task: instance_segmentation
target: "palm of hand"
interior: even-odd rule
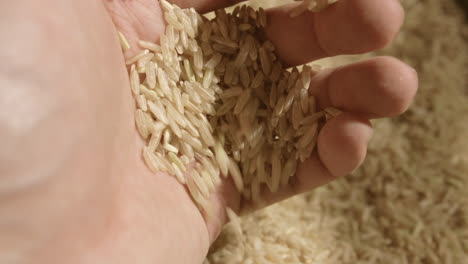
[[[54,0],[37,8],[43,10],[42,15],[32,14],[40,21],[46,21],[43,26],[55,41],[55,50],[45,49],[34,54],[38,64],[46,59],[50,62],[40,72],[48,82],[47,99],[35,99],[35,104],[50,105],[48,120],[40,125],[38,140],[30,146],[33,165],[39,166],[42,160],[33,155],[49,150],[62,177],[55,177],[46,189],[50,195],[43,199],[65,199],[67,209],[57,211],[57,224],[61,224],[65,233],[73,235],[78,246],[94,241],[97,254],[104,258],[109,255],[119,255],[119,249],[126,249],[129,259],[140,256],[150,259],[158,257],[152,246],[153,232],[167,239],[167,244],[180,244],[180,250],[197,245],[200,259],[226,219],[222,210],[226,204],[238,209],[240,199],[230,182],[224,183],[213,200],[220,218],[205,222],[183,187],[173,178],[163,174],[152,174],[142,162],[140,151],[144,143],[135,130],[133,117],[134,107],[123,58],[118,42],[116,30],[123,32],[135,48],[137,39],[157,41],[164,29],[161,11],[155,0],[106,0],[102,2],[85,0],[66,5]],[[413,71],[394,59],[380,58],[323,72],[313,79],[312,92],[316,94],[322,107],[333,105],[347,112],[330,122],[322,129],[318,139],[318,151],[299,168],[294,184],[276,194],[264,193],[265,200],[270,203],[313,188],[350,172],[363,161],[371,131],[368,119],[396,115],[405,110],[415,93],[417,80]],[[271,11],[270,26],[266,33],[278,47],[279,56],[287,63],[293,65],[332,55],[363,52],[378,48],[390,40],[400,26],[402,15],[397,2],[387,1],[389,14],[379,16],[377,6],[370,0],[341,1],[330,10],[311,18],[307,16],[290,21],[283,9]],[[179,1],[182,6],[192,6],[204,10],[231,2],[214,0],[192,1]],[[336,36],[325,30],[327,22],[334,22]],[[356,12],[371,13],[378,13],[351,21]],[[52,19],[61,13],[66,20],[58,23]],[[172,249],[173,259],[180,259],[177,249]],[[88,215],[85,222],[76,221],[84,215]],[[373,24],[391,26],[375,29]],[[57,210],[53,202],[47,209]],[[65,128],[70,132],[56,135]],[[52,140],[58,143],[51,145],[44,142]],[[138,243],[138,248],[131,248],[132,243]],[[65,198],[60,190],[68,190]],[[354,34],[356,29],[362,29],[362,33]],[[41,39],[39,43],[48,43],[46,39]],[[63,37],[68,41],[64,46]]]

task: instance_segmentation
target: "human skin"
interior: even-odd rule
[[[150,173],[142,160],[140,152],[144,142],[137,134],[134,124],[134,106],[124,61],[116,31],[124,32],[133,47],[125,56],[137,53],[136,39],[156,41],[165,30],[160,8],[155,0],[41,0],[0,1],[0,263],[201,263],[226,219],[223,209],[226,204],[235,209],[256,210],[256,206],[242,202],[232,183],[227,179],[212,197],[215,213],[213,218],[204,218],[191,200],[185,188],[170,175]],[[368,119],[396,116],[407,110],[417,90],[417,74],[412,68],[394,58],[379,57],[373,59],[321,72],[312,79],[311,93],[316,94],[320,107],[333,106],[343,109],[344,113],[326,124],[318,136],[317,151],[300,167],[291,185],[274,194],[263,192],[266,203],[273,203],[299,193],[307,191],[348,174],[363,162],[372,130]],[[400,28],[404,14],[397,0],[344,0],[317,15],[308,14],[292,19],[287,16],[288,6],[268,10],[269,24],[265,33],[277,47],[279,57],[288,65],[297,65],[328,56],[363,53],[381,48],[391,41]],[[202,12],[234,4],[233,0],[173,1],[184,7],[193,7]]]

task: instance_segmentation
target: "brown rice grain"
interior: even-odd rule
[[[222,20],[218,20],[218,22],[219,30],[221,34],[225,39],[229,39],[229,32],[226,25],[225,20],[224,21]]]
[[[203,67],[204,63],[203,58],[203,50],[200,48],[194,53],[193,58],[194,66],[196,70],[201,71]]]
[[[203,198],[209,198],[210,195],[208,186],[207,185],[205,181],[201,178],[199,173],[195,170],[197,169],[194,169],[190,171],[191,175],[191,177],[193,181],[202,195],[205,197]]]
[[[152,90],[149,90],[145,85],[141,84],[139,86],[139,90],[143,96],[144,95],[146,97],[147,101],[153,101],[158,100],[160,99],[160,95],[162,96],[162,94],[161,94],[159,95],[156,91]]]
[[[271,188],[272,193],[273,192],[277,192],[279,187],[281,175],[282,166],[281,161],[280,153],[278,149],[274,149],[272,152],[271,160],[272,168]]]
[[[233,54],[237,53],[237,48],[234,48],[219,44],[216,43],[212,45],[212,49],[215,51],[227,54]]]
[[[199,139],[194,137],[184,130],[182,130],[182,136],[185,142],[192,146],[194,149],[195,150],[199,151],[203,150],[203,145]]]
[[[213,178],[209,175],[207,171],[203,169],[203,167],[199,166],[201,167],[197,168],[199,174],[201,179],[204,181],[208,189],[208,192],[211,193],[215,190],[217,186],[213,180]]]
[[[318,123],[314,123],[308,127],[308,131],[302,136],[300,140],[296,143],[296,147],[299,148],[303,147],[311,143],[317,133]]]
[[[136,97],[136,100],[138,108],[139,108],[143,111],[146,112],[147,110],[147,102],[146,97],[142,94],[140,94],[140,95]]]
[[[203,86],[206,90],[207,89],[211,86],[213,79],[214,73],[214,69],[210,69],[206,70],[203,80]]]
[[[214,102],[216,98],[215,98],[213,93],[210,93],[209,87],[208,89],[207,89],[201,86],[201,84],[197,83],[189,83],[189,84],[192,88],[204,101],[213,102]]]
[[[130,49],[131,47],[125,36],[119,31],[118,34],[119,39],[121,46],[122,50],[125,51]]]
[[[148,61],[146,64],[145,68],[146,70],[146,82],[151,89],[154,89],[156,85],[156,69],[155,65],[152,61]]]
[[[181,90],[179,88],[175,88],[174,90],[173,88],[173,103],[174,103],[177,110],[180,114],[184,115],[185,109],[184,111],[184,106],[182,102],[181,95]]]
[[[309,10],[309,8],[307,4],[302,3],[300,4],[291,10],[289,14],[291,18],[297,17],[301,15],[305,12]]]
[[[206,22],[202,28],[202,32],[201,39],[203,42],[207,43],[211,36],[213,28],[212,27],[212,22]]]
[[[187,179],[186,181],[186,185],[188,188],[192,198],[198,205],[201,205],[204,201],[205,200],[200,192],[200,191],[192,179]]]
[[[296,92],[295,90],[291,90],[285,100],[283,109],[282,110],[279,114],[279,116],[281,116],[290,110],[291,107],[296,97],[295,96]]]
[[[154,153],[159,145],[161,138],[162,134],[162,130],[160,133],[153,133],[151,136],[151,138],[148,144],[148,148],[151,153]]]
[[[193,148],[188,144],[183,141],[180,142],[181,148],[180,150],[182,154],[191,159],[193,159],[195,154]]]
[[[304,89],[301,89],[299,93],[301,108],[303,113],[305,114],[309,113],[309,98],[308,91]],[[314,108],[313,107],[311,111],[312,113],[314,112]]]
[[[293,127],[296,131],[299,127],[301,123],[301,119],[302,121],[304,119],[302,111],[300,102],[299,101],[295,101],[293,105],[291,116],[291,122],[293,126]]]
[[[202,158],[198,158],[198,159],[202,164],[204,168],[212,178],[213,181],[215,185],[219,185],[221,180],[219,176],[220,171],[219,168],[214,165],[211,159],[204,157]]]
[[[146,67],[145,67],[148,62],[151,61],[154,56],[154,53],[151,52],[146,55],[140,58],[137,62],[137,65],[136,63],[139,72],[144,69],[143,73],[142,71],[143,74],[146,69]]]
[[[178,148],[174,146],[169,143],[165,143],[164,145],[163,143],[163,148],[166,150],[170,153],[178,153],[179,151],[179,149]]]
[[[241,172],[237,164],[233,159],[229,159],[228,169],[230,174],[234,181],[236,188],[239,192],[242,192],[244,185],[242,177]]]
[[[246,67],[241,67],[243,68],[240,68],[239,74],[241,82],[244,88],[249,88],[250,84],[250,76]]]
[[[310,85],[311,79],[311,70],[312,70],[310,66],[306,65],[305,65],[300,75],[301,75],[302,84],[302,88],[308,90]]]
[[[232,40],[228,38],[224,38],[220,36],[213,36],[212,35],[211,40],[218,44],[223,45],[230,48],[235,49],[239,48],[238,47],[238,44]]]
[[[263,83],[264,79],[263,73],[259,71],[260,72],[257,72],[251,84],[251,88],[255,89],[259,87]]]
[[[150,51],[146,49],[142,51],[133,57],[129,59],[126,61],[126,65],[130,65],[135,63],[140,59],[147,55],[149,52]]]
[[[228,175],[228,171],[230,164],[229,165],[230,161],[229,158],[226,153],[223,146],[222,146],[220,142],[217,142],[214,147],[215,154],[216,160],[218,163],[221,173],[224,177],[227,177]]]
[[[182,30],[184,30],[184,26],[180,23],[176,15],[172,10],[169,10],[165,12],[164,13],[165,18],[169,25],[172,25],[173,27],[181,32],[184,32],[184,34],[186,34],[185,31]]]
[[[160,171],[160,166],[156,157],[148,148],[149,147],[144,147],[142,154],[145,162],[149,168],[153,173],[156,173]]]
[[[301,120],[300,123],[301,125],[306,126],[312,125],[312,124],[317,122],[320,119],[325,116],[325,114],[322,110],[321,112],[317,112],[310,115]]]
[[[138,43],[141,48],[149,50],[155,53],[157,53],[161,51],[161,47],[158,45],[154,43],[146,41],[140,40],[139,39]]]
[[[137,109],[135,113],[135,119],[137,130],[138,130],[140,135],[145,139],[148,138],[149,134],[148,123],[150,122],[151,118],[144,112],[140,109]]]
[[[266,48],[262,46],[259,51],[259,55],[262,68],[264,74],[267,76],[270,74],[271,68],[271,62],[265,49]]]
[[[291,156],[285,164],[282,172],[280,185],[282,186],[286,186],[288,184],[289,178],[293,176],[295,172],[295,169],[297,161],[296,161],[295,157],[291,155]]]
[[[156,158],[159,163],[160,167],[160,170],[168,173],[172,173],[173,169],[171,164],[168,160],[167,158],[163,157],[161,153],[157,152],[155,154]]]
[[[169,87],[169,84],[166,73],[160,68],[158,68],[157,78],[159,83],[159,88],[160,88],[162,92],[167,98],[172,99],[172,95],[171,90]]]
[[[177,7],[174,6],[166,0],[160,0],[160,3],[164,10],[167,11],[171,11],[175,8]]]
[[[240,51],[237,56],[234,62],[234,66],[237,68],[240,68],[246,61],[247,57],[249,54],[249,48],[245,45],[241,47]]]
[[[182,184],[187,184],[187,180],[186,182],[184,174],[181,170],[180,167],[175,164],[176,163],[171,163],[171,167],[173,175],[175,176],[178,181]]]
[[[130,77],[131,89],[134,96],[138,96],[140,92],[140,80],[139,75],[136,69],[136,65],[132,65],[130,71]]]
[[[215,140],[212,135],[210,129],[208,128],[209,124],[210,123],[207,123],[203,122],[199,129],[200,136],[202,140],[205,144],[206,146],[210,147],[215,145]]]
[[[183,94],[182,97],[182,102],[184,105],[185,109],[189,112],[191,112],[197,114],[202,112],[202,110],[197,106],[191,102],[188,95],[187,94]]]
[[[324,109],[324,111],[326,114],[327,115],[331,118],[335,117],[341,114],[342,112],[342,111],[336,108],[332,107],[328,107]]]
[[[180,72],[177,72],[176,69],[171,66],[166,64],[167,63],[162,63],[161,65],[164,70],[167,74],[167,75],[171,81],[175,81],[179,80],[180,74]]]
[[[244,108],[247,104],[249,100],[251,95],[251,91],[249,89],[245,89],[241,95],[238,98],[236,105],[234,109],[234,114],[239,114]]]
[[[158,121],[160,121],[166,124],[169,124],[169,121],[167,116],[166,111],[163,105],[158,101],[147,101],[148,107],[150,111]]]
[[[284,113],[284,108],[286,100],[286,98],[283,94],[278,100],[274,108],[273,115],[274,113],[274,116],[278,117],[282,114]]]

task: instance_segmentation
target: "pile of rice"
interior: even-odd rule
[[[288,184],[296,170],[297,164],[310,156],[315,147],[320,122],[338,114],[338,110],[332,108],[317,111],[315,98],[308,93],[311,78],[320,68],[308,66],[286,70],[276,56],[273,44],[262,37],[261,30],[268,24],[263,8],[255,10],[245,5],[236,7],[230,14],[223,9],[215,11],[216,16],[210,20],[201,16],[193,9],[182,9],[163,0],[161,4],[167,25],[165,34],[160,37],[160,44],[138,41],[143,51],[126,62],[130,67],[130,79],[132,91],[137,104],[135,114],[136,126],[141,136],[148,141],[142,152],[145,162],[153,172],[166,172],[176,177],[180,183],[186,184],[193,200],[208,217],[211,212],[209,201],[210,195],[221,182],[221,177],[231,176],[237,189],[244,199],[261,203],[260,191],[263,184],[273,193]],[[304,1],[305,10],[319,8],[315,1]],[[119,34],[123,49],[129,49],[128,43],[123,35]],[[320,1],[320,9],[329,2]]]
[[[407,16],[403,29],[392,46],[378,53],[399,57],[417,69],[420,77],[420,88],[414,104],[407,113],[397,118],[374,121],[375,135],[370,144],[369,154],[363,167],[351,175],[328,185],[257,212],[240,220],[244,237],[243,241],[237,240],[232,226],[228,226],[214,245],[205,263],[318,263],[323,264],[386,263],[468,264],[468,141],[467,136],[468,130],[468,26],[461,10],[451,1],[427,0],[402,0]],[[363,58],[351,56],[319,62],[328,65],[337,65]],[[251,1],[254,6],[276,5],[279,1]]]

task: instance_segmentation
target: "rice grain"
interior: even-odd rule
[[[119,39],[121,46],[123,50],[124,51],[129,50],[131,47],[124,35],[119,31],[118,34]]]

